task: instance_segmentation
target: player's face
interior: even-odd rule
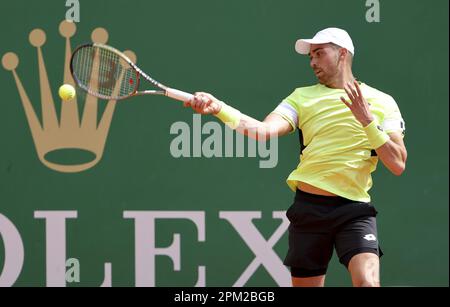
[[[321,84],[327,84],[331,80],[335,78],[339,71],[338,61],[339,57],[339,53],[338,49],[329,44],[312,44],[309,55],[310,57],[310,65],[314,73],[318,79]]]

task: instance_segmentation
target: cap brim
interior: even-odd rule
[[[320,44],[329,43],[329,41],[324,41],[315,39],[298,39],[295,45],[295,49],[297,53],[304,55],[308,55],[310,52],[311,43],[312,44]]]

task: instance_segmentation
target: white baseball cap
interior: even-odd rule
[[[354,47],[352,40],[348,33],[344,30],[337,28],[328,28],[318,32],[312,39],[298,39],[295,45],[295,50],[300,54],[306,55],[309,54],[311,44],[318,44],[333,43],[339,46],[348,50],[353,55],[355,54]]]

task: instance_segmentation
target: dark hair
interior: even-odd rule
[[[334,43],[330,42],[329,44],[335,49],[339,49],[344,48]],[[350,56],[350,65],[352,65],[353,59],[353,54],[349,51],[347,50]]]

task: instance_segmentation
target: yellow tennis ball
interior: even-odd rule
[[[63,101],[71,100],[71,99],[75,98],[76,92],[74,87],[68,84],[63,84],[59,89],[59,95]]]

